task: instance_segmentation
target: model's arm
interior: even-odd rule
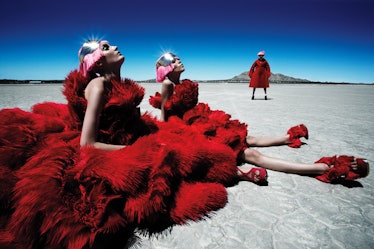
[[[104,101],[104,80],[101,76],[92,80],[87,86],[85,90],[85,97],[87,101],[87,107],[83,123],[81,136],[80,143],[81,146],[90,145],[101,149],[110,151],[117,150],[126,146],[118,145],[108,144],[97,142],[97,135],[99,128],[99,120],[100,114],[102,110]]]
[[[166,117],[164,106],[165,104],[169,99],[173,93],[174,91],[174,83],[169,80],[170,79],[166,79],[162,82],[161,97],[161,115],[160,120],[163,121],[167,121],[168,117]]]

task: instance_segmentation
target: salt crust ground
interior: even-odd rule
[[[131,247],[152,249],[161,248],[198,249],[203,248],[210,249],[249,248],[264,249],[273,248],[277,249],[324,248],[351,248],[370,249],[374,247],[374,173],[349,186],[327,184],[308,177],[269,171],[269,186],[262,187],[248,182],[242,182],[228,189],[229,201],[226,207],[212,214],[210,218],[199,222],[192,222],[187,225],[174,227],[171,232],[150,238],[140,235],[140,241]],[[310,137],[306,144],[299,149],[293,149],[286,146],[258,149],[263,153],[272,156],[300,162],[313,162],[323,156],[329,156],[337,154],[348,154],[366,158],[374,165],[373,147],[374,143],[374,85],[320,85],[316,84],[272,85],[268,90],[268,101],[263,100],[263,89],[257,89],[255,100],[250,100],[250,90],[246,84],[200,84],[199,101],[209,103],[212,109],[221,109],[249,125],[249,134],[261,136],[283,134],[293,125],[304,123],[309,129]],[[0,90],[0,108],[11,107],[20,107],[26,110],[34,103],[48,101],[65,102],[60,90],[61,85],[1,85]],[[142,84],[146,89],[146,95],[141,105],[143,111],[147,110],[158,117],[159,112],[148,105],[148,97],[161,89],[159,84],[148,84]]]

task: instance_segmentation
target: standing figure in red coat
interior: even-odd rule
[[[261,51],[257,54],[259,58],[253,63],[249,72],[250,81],[249,88],[253,87],[252,99],[253,101],[254,97],[256,88],[263,88],[264,90],[265,96],[265,100],[267,100],[267,89],[269,86],[269,78],[271,75],[270,66],[266,59],[264,59],[265,53],[265,51]]]

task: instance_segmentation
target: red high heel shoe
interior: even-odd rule
[[[300,124],[300,125],[292,127],[287,131],[287,133],[289,136],[289,142],[287,145],[290,147],[295,148],[299,148],[303,144],[300,139],[301,138],[303,137],[308,140],[309,136],[307,127],[303,124]]]
[[[238,177],[240,178],[244,178],[249,181],[261,186],[263,186],[268,185],[267,176],[268,178],[267,170],[263,168],[252,168],[247,172],[246,173],[241,170],[238,167],[238,171],[242,174]]]
[[[343,156],[324,157],[315,162],[318,163],[325,163],[331,168],[323,174],[315,177],[317,179],[324,182],[329,183],[340,180],[352,181],[359,178],[364,178],[369,174],[370,168],[369,164],[367,160],[362,158],[356,158],[351,156],[341,155]]]

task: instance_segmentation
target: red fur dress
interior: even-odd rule
[[[181,81],[181,83],[175,85],[174,93],[165,104],[164,108],[167,116],[175,116],[181,118],[185,124],[191,127],[210,140],[219,143],[224,144],[231,147],[238,159],[243,149],[247,147],[245,141],[247,134],[247,125],[236,120],[231,119],[232,116],[220,110],[211,110],[208,104],[204,103],[198,103],[198,83],[186,79]],[[154,96],[150,96],[149,102],[154,108],[161,109],[161,94],[157,91]],[[241,163],[239,159],[237,163]]]
[[[113,80],[105,86],[105,104],[100,120],[99,142],[129,145],[120,150],[109,152],[91,147],[79,148],[80,131],[87,103],[83,95],[87,81],[78,71],[72,71],[65,80],[63,92],[69,104],[41,103],[34,105],[30,113],[17,108],[0,110],[0,209],[0,248],[66,248],[70,249],[93,248],[122,248],[130,241],[136,230],[151,234],[161,232],[177,224],[200,220],[227,204],[227,193],[225,187],[235,182],[237,176],[236,157],[241,148],[246,126],[230,119],[229,115],[219,111],[213,111],[205,104],[191,105],[189,110],[177,109],[182,118],[175,115],[166,122],[161,123],[147,113],[141,114],[138,107],[144,96],[144,88],[129,79],[118,81]],[[191,101],[191,97],[182,97],[170,106],[187,101]],[[239,126],[241,133],[234,132]]]
[[[256,88],[268,88],[269,86],[269,78],[271,75],[270,66],[268,62],[265,59],[261,60],[257,59],[252,65],[248,74],[250,78],[250,82],[249,87]]]

